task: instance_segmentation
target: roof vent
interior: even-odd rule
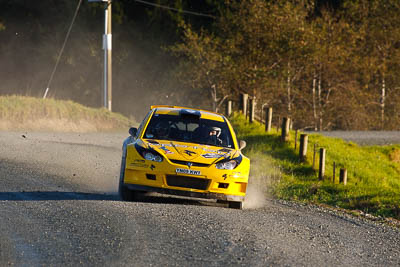
[[[201,116],[201,115],[200,111],[196,110],[186,109],[181,109],[179,113],[180,117],[184,119],[193,120],[199,120]]]

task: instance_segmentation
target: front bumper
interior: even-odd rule
[[[238,201],[243,202],[245,198],[244,196],[231,195],[221,194],[223,193],[202,192],[198,192],[178,190],[165,188],[154,187],[142,185],[130,184],[125,184],[126,187],[131,190],[136,190],[148,192],[157,192],[157,193],[173,195],[189,197],[197,198],[212,199],[228,201]]]
[[[213,175],[209,173],[201,176],[181,175],[174,172],[169,172],[157,171],[149,169],[138,169],[126,168],[123,183],[129,189],[176,195],[201,198],[222,200],[235,201],[243,201],[247,190],[247,179],[244,177],[232,177],[231,173],[225,176],[221,175]],[[163,168],[156,168],[159,170]]]

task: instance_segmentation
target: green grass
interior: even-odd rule
[[[120,114],[111,112],[103,108],[101,109],[89,108],[75,102],[51,99],[45,99],[21,96],[0,96],[0,130],[28,130],[51,131],[66,131],[79,132],[102,131],[114,131],[125,130],[136,123]]]
[[[270,188],[270,192],[279,198],[298,201],[321,204],[326,204],[352,210],[360,210],[364,212],[385,217],[391,217],[400,219],[400,145],[382,146],[360,146],[354,143],[335,138],[326,137],[316,134],[309,135],[308,150],[306,162],[300,162],[298,155],[298,142],[296,151],[294,147],[294,131],[290,135],[290,142],[282,143],[278,133],[274,128],[270,134],[265,133],[264,126],[258,123],[249,124],[241,115],[234,114],[230,119],[237,133],[239,139],[244,139],[248,143],[244,153],[257,162],[263,161],[267,165],[275,166],[273,171],[279,170],[281,175]],[[324,181],[318,181],[318,154],[314,170],[312,166],[314,143],[318,149],[322,147],[326,149],[326,168]],[[348,182],[346,186],[339,184],[339,168],[346,168],[348,172]],[[333,181],[333,162],[336,163],[335,181]]]

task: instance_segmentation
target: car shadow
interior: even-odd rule
[[[184,197],[172,195],[164,195],[159,193],[155,193],[151,192],[153,193],[146,193],[137,197],[137,198],[134,202],[152,203],[159,204],[183,205],[196,206],[223,206],[223,204],[215,202],[216,201],[211,200],[201,199],[195,198],[195,199],[187,197],[188,198]]]
[[[103,193],[96,193],[74,192],[50,191],[24,191],[20,192],[0,192],[0,201],[35,201],[64,200],[107,200],[114,201],[119,200],[119,196],[115,195]]]

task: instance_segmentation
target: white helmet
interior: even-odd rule
[[[217,127],[211,127],[210,129],[210,133],[212,131],[216,131],[216,136],[219,137],[221,133],[221,128]]]

